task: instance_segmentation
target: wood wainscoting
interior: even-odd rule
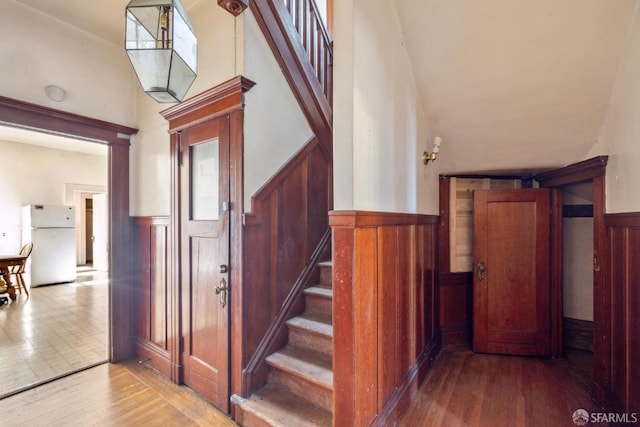
[[[334,344],[333,374],[334,388],[334,426],[393,425],[415,394],[419,383],[440,349],[437,279],[438,216],[352,211],[335,211],[330,213],[330,223],[333,233],[333,310]]]
[[[138,267],[134,273],[136,278],[136,304],[135,351],[137,359],[153,367],[168,377],[171,377],[171,358],[168,341],[170,320],[168,314],[168,307],[170,295],[168,288],[168,269],[170,265],[169,252],[169,231],[170,221],[169,217],[132,217],[132,224],[134,245]]]
[[[640,327],[640,264],[637,257],[640,252],[640,213],[605,214],[608,253],[607,260],[607,276],[602,294],[602,304],[605,315],[604,330],[600,330],[599,323],[595,325],[595,335],[605,336],[604,370],[604,381],[600,385],[604,390],[597,390],[603,394],[610,406],[609,410],[631,413],[640,411]]]

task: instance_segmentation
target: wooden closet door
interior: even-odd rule
[[[181,354],[183,379],[185,384],[203,396],[214,405],[226,413],[229,409],[229,270],[229,137],[228,118],[224,117],[203,123],[183,131],[180,136],[181,249],[181,274],[182,350]]]
[[[475,190],[474,195],[474,302],[473,348],[477,352],[538,356],[550,356],[550,202],[549,191],[545,189],[522,189],[518,190]]]

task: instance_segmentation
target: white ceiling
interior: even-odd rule
[[[431,130],[444,139],[438,159],[440,171],[446,173],[533,169],[561,166],[585,159],[598,140],[612,95],[617,73],[637,10],[638,0],[420,0],[394,0],[419,91]]]
[[[538,170],[561,166],[584,159],[597,142],[606,116],[617,73],[640,0],[389,0],[394,2],[429,127],[433,134],[444,138],[438,161],[441,173],[461,173]],[[76,26],[119,45],[123,45],[124,13],[128,0],[15,0],[21,3]],[[199,2],[212,0],[182,0],[188,9]],[[425,142],[425,149],[430,149],[430,143]]]
[[[125,9],[130,0],[100,0],[96,1],[88,0],[14,0],[20,3],[63,21],[116,44],[124,46]],[[189,9],[202,0],[181,0],[182,4]]]
[[[32,130],[19,128],[0,125],[0,140],[33,145],[56,149],[96,155],[106,157],[108,153],[108,146],[104,144],[69,138],[63,136],[39,132]]]

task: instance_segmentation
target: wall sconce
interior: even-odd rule
[[[433,148],[431,153],[426,152],[428,151],[423,152],[423,156],[422,156],[424,164],[426,165],[430,161],[435,161],[439,152],[439,148],[442,142],[442,138],[438,136],[434,138]]]
[[[126,7],[126,27],[125,48],[137,76],[144,91],[158,102],[180,102],[197,76],[197,39],[191,23],[184,7],[179,0],[131,0]]]

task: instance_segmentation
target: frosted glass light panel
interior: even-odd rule
[[[183,6],[179,0],[131,0],[126,9],[126,27],[125,48],[137,76],[144,91],[159,102],[180,102],[197,76],[197,38]]]
[[[191,183],[191,220],[218,220],[220,215],[219,194],[219,139],[217,138],[192,146],[191,147],[191,175],[190,179]]]

